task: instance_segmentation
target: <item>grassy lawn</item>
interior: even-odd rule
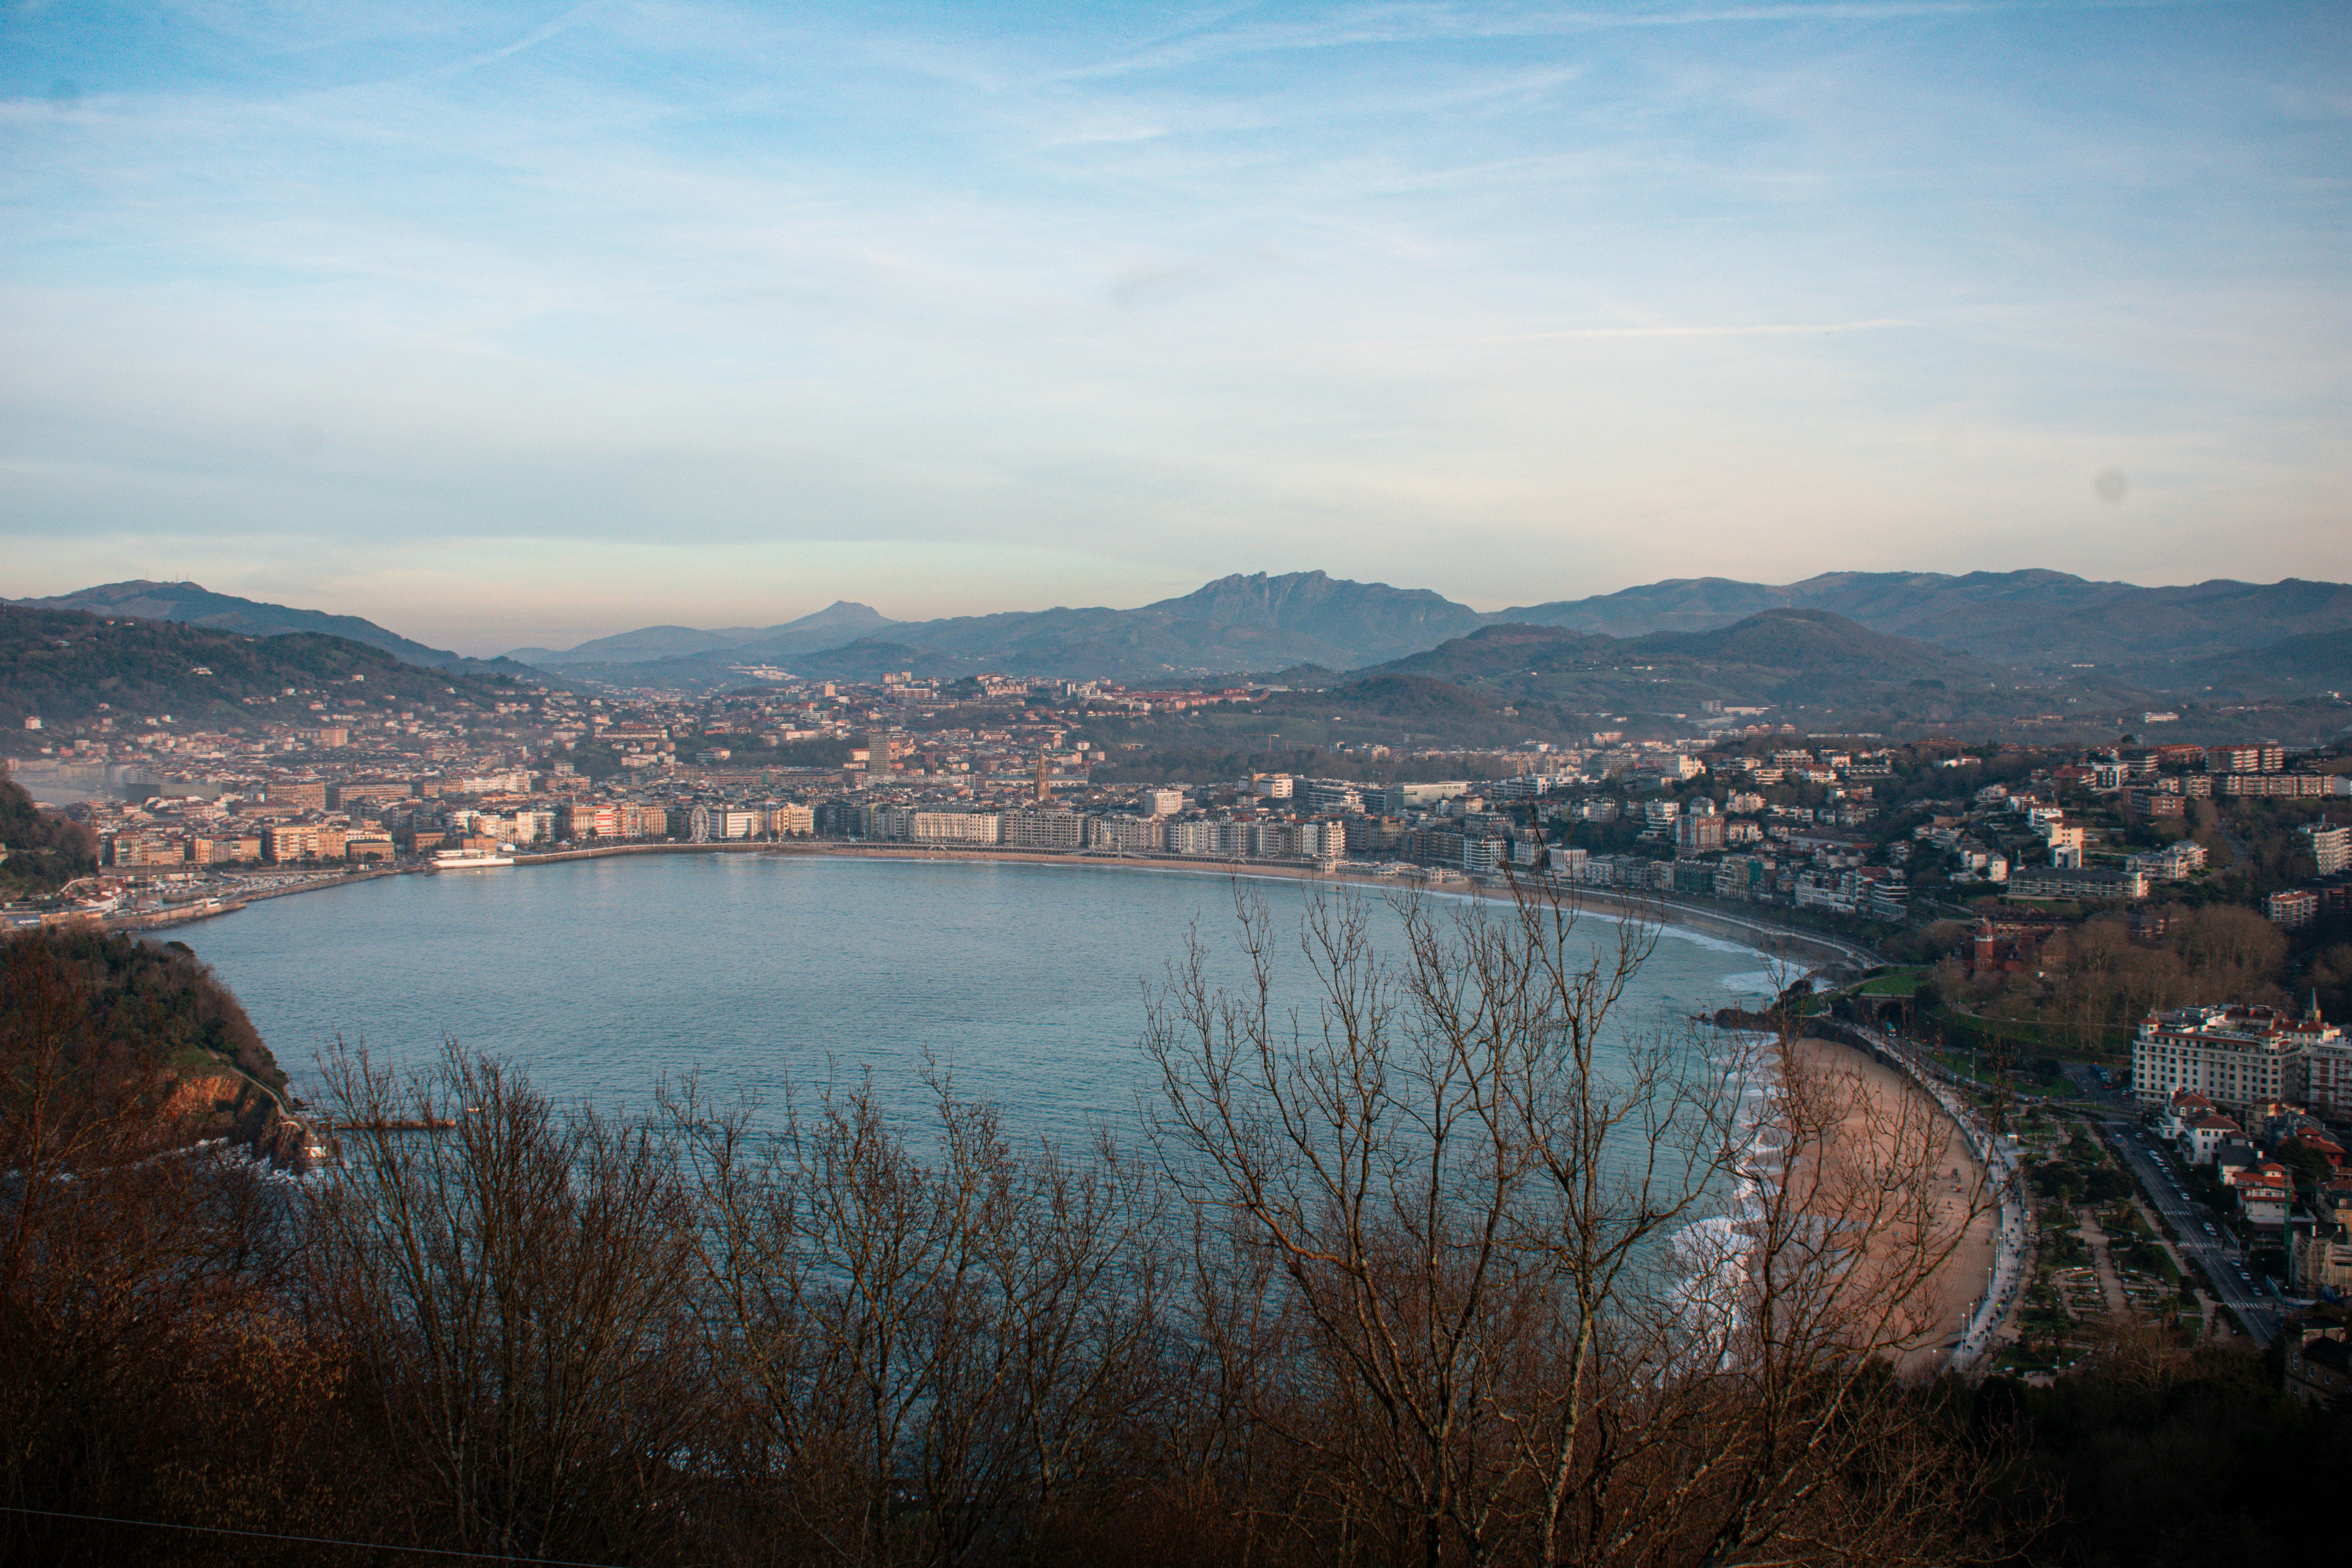
[[[1919,969],[1895,972],[1871,978],[1853,988],[1854,994],[1881,996],[1913,996],[1926,971]]]

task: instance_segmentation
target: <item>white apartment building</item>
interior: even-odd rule
[[[1185,795],[1180,788],[1158,788],[1144,791],[1139,798],[1138,810],[1143,816],[1173,817],[1185,809]]]
[[[1246,853],[1244,825],[1231,820],[1192,820],[1167,824],[1165,847],[1169,852],[1184,856],[1232,858]]]
[[[1357,814],[1363,812],[1365,802],[1360,790],[1343,781],[1309,781],[1306,794],[1307,806],[1311,811]]]
[[[2332,825],[2324,820],[2318,824],[2303,826],[2298,831],[2308,839],[2311,852],[2320,877],[2331,875],[2352,864],[2352,826]]]
[[[1126,814],[1114,814],[1088,818],[1089,847],[1119,854],[1157,852],[1165,846],[1165,826],[1154,817]]]
[[[2149,1015],[2142,1023],[2134,1047],[2133,1084],[2135,1098],[2144,1105],[2164,1103],[2180,1089],[2200,1094],[2242,1117],[2263,1105],[2306,1099],[2309,1059],[2315,1048],[2341,1039],[2341,1030],[2324,1024],[2315,1009],[2299,1019],[2279,1008],[2233,1005],[2198,1007]]]
[[[1001,842],[1003,818],[998,813],[987,812],[920,811],[911,814],[908,837],[914,842],[990,845]]]
[[[1382,796],[1382,808],[1391,814],[1413,810],[1428,810],[1441,801],[1458,798],[1470,793],[1471,785],[1467,781],[1444,781],[1438,782],[1392,784],[1387,786]]]
[[[1580,880],[1585,879],[1585,873],[1590,858],[1589,851],[1581,847],[1554,847],[1547,850],[1548,869],[1556,875]]]
[[[2205,847],[2192,840],[2183,838],[2159,850],[2132,855],[2126,858],[2126,868],[2145,873],[2151,880],[2180,880],[2206,868],[2209,857]]]
[[[1000,840],[1005,847],[1061,851],[1077,849],[1083,847],[1086,817],[1067,810],[1049,809],[1007,813],[1000,817]]]

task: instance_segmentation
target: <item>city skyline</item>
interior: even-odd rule
[[[1701,574],[1785,584],[1829,570],[2053,569],[2146,584],[2352,575],[2345,529],[2344,19],[2309,7],[1916,4],[1454,10],[1428,6],[767,15],[724,6],[92,12],[28,6],[0,21],[6,145],[0,517],[16,597],[141,575],[350,614],[468,653],[570,643],[650,623],[771,625],[847,597],[898,618],[1163,599],[1228,572],[1309,570],[1436,591],[1482,610]]]

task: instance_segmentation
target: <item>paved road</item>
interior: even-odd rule
[[[2232,1310],[2258,1346],[2266,1346],[2278,1335],[2287,1313],[2277,1298],[2243,1270],[2242,1253],[2229,1227],[2174,1182],[2179,1168],[2154,1150],[2150,1141],[2137,1125],[2110,1120],[2106,1124],[2110,1142],[2124,1155],[2141,1185],[2176,1233],[2179,1249],[2200,1264],[2220,1300]]]
[[[2147,1196],[2176,1233],[2178,1250],[2200,1265],[2216,1296],[2234,1311],[2258,1346],[2267,1347],[2291,1312],[2268,1288],[2255,1281],[2244,1268],[2242,1247],[2223,1219],[2188,1194],[2178,1163],[2158,1150],[2154,1138],[2137,1123],[2135,1105],[2099,1084],[2084,1068],[2070,1069],[2098,1110],[2108,1142],[2123,1157]]]

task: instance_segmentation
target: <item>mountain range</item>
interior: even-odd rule
[[[479,659],[429,647],[401,636],[362,617],[286,606],[211,592],[192,582],[167,583],[134,579],[48,597],[0,600],[21,607],[88,613],[100,616],[186,623],[258,637],[297,633],[342,637],[389,653],[400,663],[479,674],[527,675],[532,672],[513,658]]]
[[[1189,595],[1128,610],[1067,607],[919,622],[890,622],[861,605],[837,605],[817,616],[758,632],[651,627],[563,651],[518,649],[513,657],[590,679],[694,687],[726,683],[730,666],[788,659],[795,674],[856,679],[901,668],[946,677],[983,672],[1153,681],[1239,673],[1341,671],[1390,664],[1497,626],[1541,627],[1614,639],[1711,633],[1777,610],[1822,610],[1877,635],[1910,639],[1998,666],[2067,670],[2086,665],[2137,687],[2173,690],[2215,685],[2260,694],[2320,679],[2334,639],[2352,635],[2352,585],[2289,579],[2271,585],[2228,581],[2156,588],[2030,570],[1965,574],[1840,573],[1779,585],[1712,578],[1670,580],[1605,595],[1482,613],[1431,592],[1334,579],[1323,572],[1224,576]],[[812,621],[854,634],[820,646]],[[1488,641],[1472,660],[1497,650]]]
[[[1839,573],[1778,586],[1713,578],[1670,580],[1579,600],[1559,601],[1500,612],[1491,619],[1566,627],[1619,637],[1715,629],[1775,607],[1824,609],[1881,633],[1914,637],[2006,663],[2045,661],[2127,666],[2144,671],[2172,662],[2250,651],[2296,635],[2352,629],[2352,585],[2288,579],[2269,585],[2220,579],[2184,586],[2144,587],[2121,582],[2095,582],[2055,571],[2028,570],[1964,574]]]
[[[1295,684],[1315,684],[1339,671],[1381,670],[1592,696],[1647,686],[1724,680],[1732,666],[1744,670],[1739,692],[1848,667],[1857,678],[1884,681],[2000,684],[2004,671],[2153,691],[2214,689],[2271,697],[2352,683],[2352,585],[2297,580],[2151,587],[2029,570],[1961,574],[1834,573],[1780,585],[1717,578],[1673,579],[1610,594],[1483,613],[1429,591],[1334,578],[1323,572],[1226,575],[1187,595],[1129,609],[1063,607],[903,623],[846,600],[801,618],[764,626],[652,626],[560,650],[529,647],[487,662],[425,647],[362,619],[216,595],[190,583],[125,582],[18,604],[199,624],[257,636],[299,630],[348,637],[418,665],[509,672],[530,667],[572,679],[707,690],[741,682],[744,666],[781,665],[802,676],[856,679],[899,668],[950,678],[985,671],[1150,683],[1285,671]],[[1741,627],[1732,644],[1706,639]]]

